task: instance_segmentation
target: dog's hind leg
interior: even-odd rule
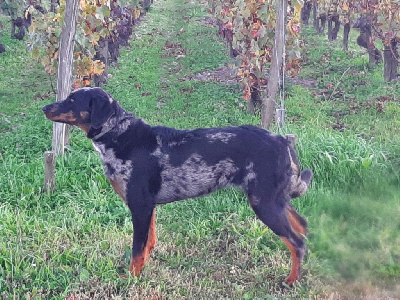
[[[133,276],[138,276],[145,263],[156,243],[155,213],[155,208],[150,206],[138,206],[131,210],[134,229],[133,239],[132,254],[132,259],[131,264],[129,270]]]
[[[300,279],[301,273],[301,265],[306,249],[306,245],[303,240],[307,231],[307,225],[305,221],[294,209],[289,203],[286,204],[282,207],[274,202],[263,203],[261,200],[257,205],[252,205],[255,212],[262,222],[268,226],[272,231],[280,237],[289,249],[291,253],[292,263],[290,275],[286,278],[285,282],[289,285],[291,285],[296,281]]]
[[[155,246],[157,241],[156,228],[156,208],[154,208],[152,214],[150,225],[147,242],[145,248],[144,247],[145,258],[147,259],[149,256],[152,250]]]
[[[297,211],[288,203],[285,208],[285,214],[289,222],[291,229],[295,232],[295,236],[291,231],[290,237],[281,236],[281,238],[286,245],[289,249],[291,253],[292,261],[292,266],[290,274],[285,280],[288,285],[292,285],[296,281],[300,279],[301,273],[301,266],[306,250],[306,245],[304,239],[307,233],[307,223],[305,219],[297,213]]]
[[[286,214],[287,216],[292,229],[296,232],[299,237],[303,237],[304,238],[307,234],[307,226],[308,226],[307,222],[295,209],[291,204],[287,204],[285,208],[286,210]]]

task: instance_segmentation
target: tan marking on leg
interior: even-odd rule
[[[134,258],[131,260],[131,264],[129,270],[132,276],[139,276],[141,269],[144,267],[145,263],[145,259],[142,252],[142,255],[138,256],[139,257]]]
[[[298,234],[300,238],[304,238],[307,233],[307,229],[302,225],[298,218],[297,211],[296,213],[292,207],[288,207],[287,210],[287,216],[290,224],[293,230]]]
[[[156,215],[156,209],[154,208],[153,210],[148,236],[147,242],[143,249],[142,254],[137,257],[132,259],[131,264],[129,270],[132,275],[133,276],[137,276],[139,275],[141,270],[144,266],[146,262],[146,261],[149,257],[152,250],[155,247],[157,239],[156,234],[156,225],[155,221]]]
[[[300,278],[300,274],[301,264],[300,259],[299,259],[295,248],[292,244],[287,238],[283,237],[280,237],[289,249],[291,253],[292,261],[291,271],[289,275],[285,280],[286,283],[291,286],[295,282],[299,280]]]
[[[156,221],[155,223],[156,217],[156,210],[154,207],[151,219],[151,223],[150,225],[147,243],[145,247],[145,252],[147,252],[147,255],[150,255],[150,253],[155,246],[157,241],[156,230]]]

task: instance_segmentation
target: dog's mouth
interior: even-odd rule
[[[64,113],[59,113],[57,103],[52,103],[54,104],[47,105],[42,108],[43,111],[47,119],[48,119],[54,122],[64,123],[66,124],[78,126],[80,128],[85,132],[88,133],[91,127],[89,123],[84,121],[88,119],[89,117],[89,112],[80,112],[79,116],[77,116],[71,111]]]
[[[75,115],[72,111],[69,111],[65,113],[60,113],[58,110],[59,105],[52,103],[54,104],[47,105],[42,108],[42,110],[47,118],[52,121],[57,122],[65,123],[73,125],[75,125],[77,121],[77,117]]]
[[[74,125],[77,123],[77,119],[73,113],[71,112],[63,113],[59,114],[50,112],[46,112],[48,113],[45,113],[46,118],[47,118],[52,121],[57,122],[65,123],[69,124]]]

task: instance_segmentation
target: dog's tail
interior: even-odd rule
[[[294,149],[289,146],[288,151],[292,172],[289,191],[289,194],[292,199],[303,196],[307,191],[309,187],[311,180],[313,176],[313,173],[311,169],[306,169],[300,172],[300,168],[298,160]]]

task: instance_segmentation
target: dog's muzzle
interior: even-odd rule
[[[47,105],[43,107],[42,106],[42,110],[45,114],[46,113],[52,110],[53,104],[48,104],[50,105]]]

